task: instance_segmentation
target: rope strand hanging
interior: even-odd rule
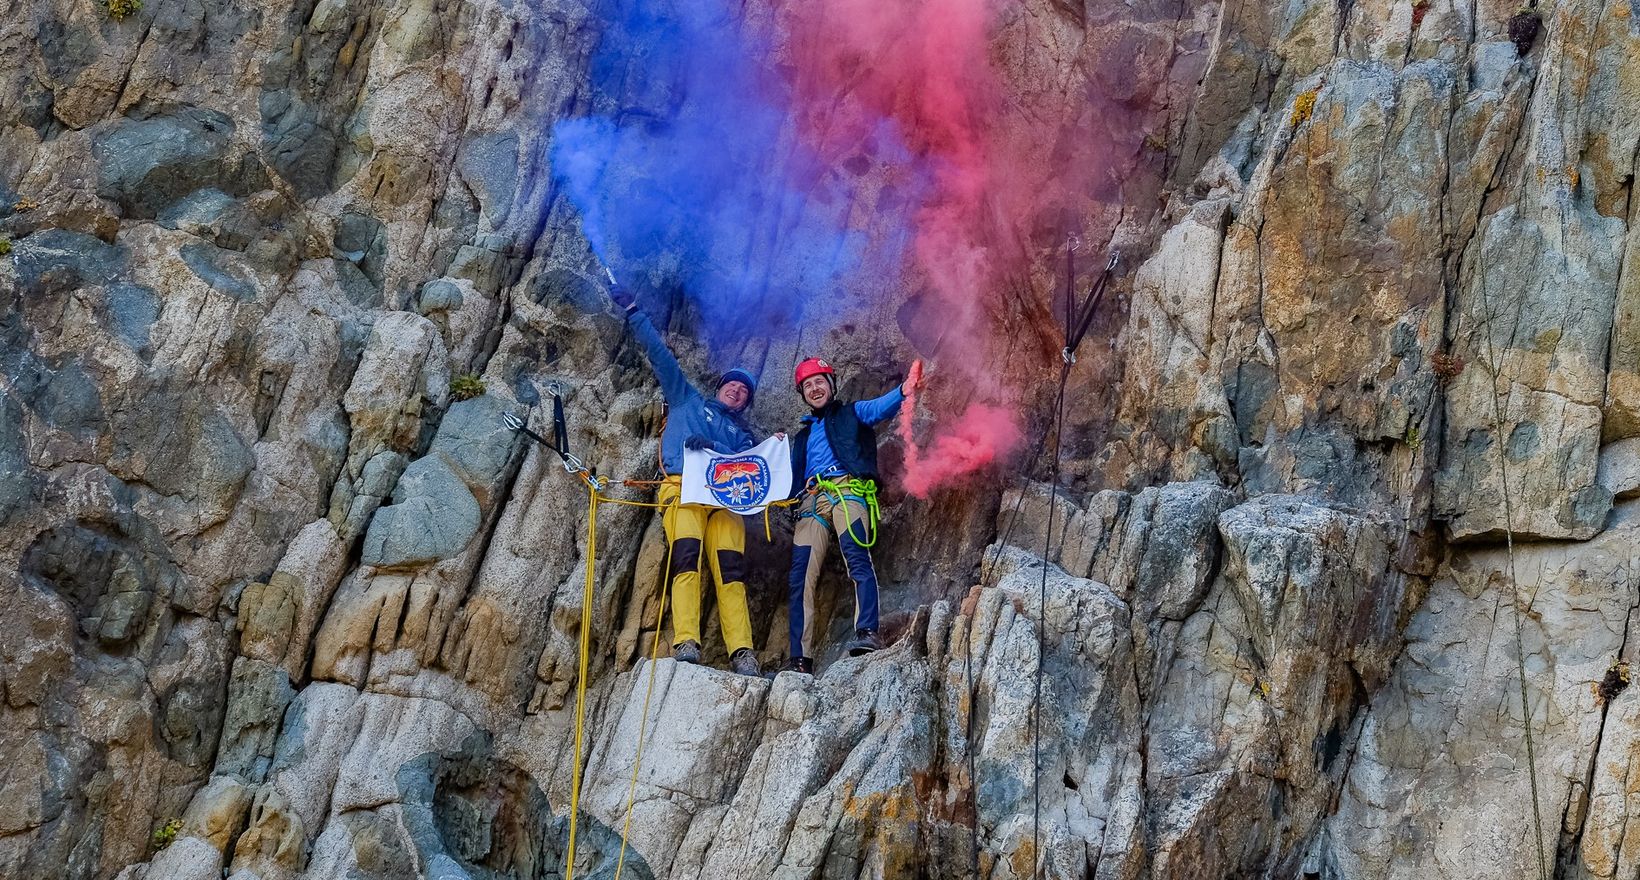
[[[1513,510],[1505,451],[1504,414],[1498,387],[1502,364],[1492,334],[1494,313],[1492,307],[1487,273],[1484,269],[1481,286],[1482,304],[1482,331],[1486,343],[1494,432],[1494,445],[1497,449],[1500,483],[1504,512],[1504,526],[1510,596],[1514,609],[1514,636],[1519,694],[1521,703],[1535,836],[1535,846],[1540,880],[1549,880],[1548,861],[1544,838],[1531,705],[1528,698],[1523,631],[1523,621],[1535,602],[1535,596],[1523,608],[1520,597],[1514,545]]]
[[[621,845],[613,880],[621,880],[635,805],[636,791],[649,721],[649,712],[654,689],[662,639],[664,619],[670,591],[670,574],[673,548],[671,542],[667,542],[667,554],[662,570],[662,581],[645,694],[640,719],[640,723],[621,836]]]
[[[661,481],[633,479],[617,480],[595,476],[580,459],[568,452],[562,427],[555,429],[555,443],[529,429],[527,420],[505,412],[502,419],[510,428],[559,455],[566,471],[581,480],[588,490],[587,551],[578,644],[578,664],[573,729],[571,792],[564,880],[574,880],[581,793],[583,787],[586,709],[591,650],[591,620],[596,581],[598,508],[605,504],[665,511],[678,503],[674,500],[665,504],[604,496],[603,491],[616,484],[631,488],[645,488],[659,485]],[[669,541],[659,606],[638,735],[623,822],[620,847],[614,878],[622,877],[635,807],[636,791],[645,747],[670,585],[665,575],[671,569],[672,549]],[[768,509],[798,504],[800,499],[780,499],[765,506],[765,528],[769,529]]]
[[[1067,243],[1064,340],[1055,406],[1055,421],[1052,433],[1056,443],[1047,541],[1051,542],[1053,512],[1057,505],[1058,459],[1064,395],[1077,350],[1089,330],[1119,262],[1119,255],[1112,251],[1102,272],[1080,306],[1076,305],[1074,252],[1081,242],[1073,236]],[[971,873],[976,880],[981,877],[980,815],[977,778],[976,713],[978,698],[973,664],[977,641],[976,629],[978,605],[968,623],[968,643],[964,661],[964,674],[968,706],[964,721],[970,809],[973,819],[970,840]],[[1038,663],[1035,699],[1033,706],[1033,842],[1040,837],[1040,799],[1038,786],[1040,765],[1039,720],[1041,685],[1041,657],[1044,651],[1041,613],[1045,605],[1046,564],[1051,548],[1044,547],[1044,582],[1039,594]],[[983,554],[978,588],[982,590],[989,586],[1005,547],[1011,539],[1019,520],[1025,492],[1021,486],[995,553]],[[1050,434],[1046,432],[1040,436],[1033,452],[1021,473],[1028,481],[1046,449]],[[1033,876],[1039,875],[1040,867],[1033,868]]]
[[[575,704],[572,769],[572,783],[565,874],[566,880],[573,880],[579,803],[582,781],[582,757],[588,668],[590,664],[590,642],[591,608],[594,594],[596,547],[596,515],[600,498],[596,485],[589,482],[589,498],[586,573],[580,630],[578,679]]]

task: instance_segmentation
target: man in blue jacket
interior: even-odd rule
[[[668,573],[672,591],[673,657],[680,662],[699,663],[701,655],[701,558],[703,551],[717,583],[718,611],[732,671],[754,677],[762,673],[754,653],[744,578],[745,535],[743,517],[725,508],[679,503],[685,449],[710,449],[731,455],[756,445],[741,416],[751,406],[756,382],[748,370],[731,369],[720,378],[714,395],[708,398],[689,382],[672,352],[630,293],[617,286],[611,290],[612,299],[622,308],[657,377],[669,410],[661,441],[662,482],[657,499],[663,506],[663,525],[670,547],[671,565]]]
[[[880,649],[878,633],[878,585],[869,548],[876,540],[877,439],[874,426],[897,415],[907,393],[915,391],[921,380],[921,363],[915,363],[906,382],[874,400],[847,403],[836,400],[835,370],[821,358],[808,358],[798,365],[795,376],[798,391],[811,410],[791,444],[793,478],[800,477],[809,491],[798,509],[789,582],[789,611],[792,670],[812,674],[814,653],[813,600],[831,532],[836,532],[846,568],[855,590],[854,636],[845,646],[850,656],[859,656]]]

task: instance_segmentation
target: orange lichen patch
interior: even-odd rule
[[[892,792],[856,797],[851,792],[844,797],[844,813],[851,818],[863,821],[875,818],[891,822],[913,821],[922,817],[919,803],[912,793],[903,789],[896,789]]]
[[[911,876],[928,856],[920,844],[922,837],[924,799],[918,797],[910,786],[899,786],[890,791],[855,798],[853,785],[849,785],[843,795],[844,824],[856,826],[882,860],[883,876]]]
[[[1037,845],[1035,840],[1021,840],[1020,845],[1008,856],[1012,875],[1018,877],[1033,876],[1036,862]]]
[[[1295,129],[1311,118],[1318,98],[1319,89],[1311,89],[1298,95],[1294,102],[1294,106],[1289,118],[1289,127]]]
[[[1295,329],[1305,322],[1313,302],[1311,294],[1311,262],[1303,241],[1295,234],[1298,230],[1287,227],[1272,227],[1267,228],[1263,241],[1265,249],[1263,310],[1266,323],[1272,331],[1279,332]]]

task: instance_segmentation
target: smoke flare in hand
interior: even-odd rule
[[[1010,453],[1023,440],[1014,411],[1002,407],[980,403],[970,404],[960,417],[941,431],[926,450],[916,442],[913,426],[921,385],[923,366],[920,360],[913,363],[905,387],[905,398],[896,421],[896,433],[903,443],[905,472],[902,483],[907,492],[915,497],[926,499],[934,489],[973,473]]]

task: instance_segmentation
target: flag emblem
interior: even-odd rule
[[[720,505],[730,508],[748,508],[762,506],[766,501],[770,486],[770,469],[767,461],[760,455],[742,455],[714,459],[708,467],[707,488]]]

